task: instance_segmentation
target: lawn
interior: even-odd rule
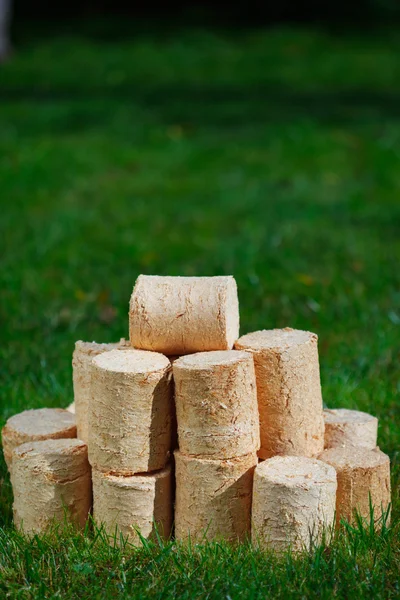
[[[110,549],[99,534],[82,535],[64,531],[28,542],[12,529],[11,488],[3,459],[0,466],[0,597],[9,598],[216,598],[398,598],[400,594],[400,409],[399,405],[400,249],[400,39],[395,31],[335,34],[316,29],[279,28],[239,31],[156,28],[128,35],[127,24],[80,24],[61,35],[50,28],[18,30],[14,59],[0,68],[1,342],[0,426],[11,415],[27,408],[68,405],[72,401],[71,356],[75,339],[112,341],[128,334],[127,317],[129,296],[138,273],[197,275],[233,274],[238,281],[242,331],[287,326],[318,332],[324,402],[330,407],[347,407],[368,411],[380,417],[379,442],[393,464],[393,526],[381,534],[358,530],[340,534],[329,549],[320,548],[308,556],[277,558],[244,545],[233,549],[220,543],[191,548],[147,543],[140,551]]]

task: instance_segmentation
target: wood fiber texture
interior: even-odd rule
[[[126,477],[108,474],[93,470],[93,482],[94,520],[99,525],[103,525],[111,541],[115,540],[119,544],[122,538],[137,546],[142,546],[140,536],[146,539],[156,540],[158,534],[161,538],[168,539],[171,533],[173,514],[172,480],[171,467],[167,467],[154,473],[130,476]]]
[[[324,409],[325,433],[325,449],[347,445],[366,448],[373,450],[377,445],[378,419],[375,417],[364,412],[345,409]]]
[[[293,455],[312,457],[321,452],[324,446],[324,425],[317,342],[317,334],[286,328],[259,331],[242,336],[235,344],[236,349],[252,352],[254,359],[257,387],[257,393],[260,418],[260,427],[261,447],[258,455],[263,459],[278,455]]]
[[[356,522],[357,512],[366,523],[370,523],[371,512],[370,508],[371,504],[374,512],[374,521],[378,528],[382,525],[382,516],[387,513],[391,497],[390,470],[390,458],[378,448],[371,450],[364,448],[358,448],[350,446],[327,449],[318,458],[334,467],[337,473],[338,486],[336,508],[336,514],[337,526],[343,518],[352,524]]]
[[[171,277],[139,275],[131,296],[129,317],[130,323],[130,339],[133,347],[161,352],[169,356],[206,351],[231,349],[239,334],[239,308],[236,283],[233,277],[228,276],[210,277]]]
[[[171,451],[173,415],[173,391],[171,365],[168,358],[158,353],[131,349],[113,350],[102,354],[93,359],[93,376],[92,380],[93,400],[90,404],[89,433],[89,460],[92,467],[100,471],[122,475],[127,475],[158,470],[166,466]]]
[[[125,348],[130,346],[129,342],[122,338],[118,343],[103,343],[76,341],[72,359],[73,375],[74,401],[77,424],[77,437],[87,443],[88,441],[88,424],[89,406],[92,392],[91,389],[92,364],[93,358],[104,352],[116,349]]]
[[[175,536],[177,540],[186,540],[191,539],[196,541],[222,539],[230,541],[242,541],[250,537],[251,505],[254,469],[257,464],[257,457],[256,453],[229,460],[218,460],[197,458],[183,455],[180,451],[175,451],[176,475]]]
[[[254,479],[252,514],[252,542],[263,548],[271,548],[278,551],[283,551],[290,547],[294,551],[309,550],[313,543],[320,543],[325,532],[328,537],[334,523],[337,484],[335,469],[315,459],[292,456],[277,456],[264,461],[256,467]]]
[[[13,452],[11,476],[14,498],[13,510],[15,526],[29,535],[44,533],[53,522],[63,524],[66,520],[81,528],[85,525],[91,506],[92,498],[91,474],[87,456],[87,447],[81,440],[73,439],[51,439],[43,441],[28,442],[17,447]]]
[[[40,409],[33,409],[24,411],[9,418],[2,430],[2,443],[5,460],[10,470],[13,449],[18,446],[29,441],[36,441],[49,439],[72,438],[76,438],[77,434],[75,415],[64,409],[52,408],[44,408]]]
[[[260,443],[256,385],[253,359],[250,353],[231,350],[198,353],[177,359],[173,364],[179,447],[183,454],[201,456],[219,459],[232,458],[245,455],[257,451]]]

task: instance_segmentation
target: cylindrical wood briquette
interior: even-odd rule
[[[255,452],[245,456],[227,460],[218,460],[187,456],[176,450],[175,454],[176,476],[175,531],[175,539],[184,541],[189,539],[197,541],[220,539],[231,541],[242,541],[250,536],[251,502],[254,470],[257,463],[257,456]]]
[[[277,455],[295,455],[307,457],[315,456],[322,451],[324,443],[324,425],[317,342],[317,334],[286,328],[259,331],[242,336],[235,344],[235,349],[248,351],[253,354],[255,367],[260,424],[261,447],[259,453],[260,458],[267,458]]]
[[[91,507],[91,474],[87,456],[87,447],[81,440],[73,439],[50,439],[42,441],[28,442],[23,444],[14,449],[12,459],[11,480],[14,497],[13,509],[15,526],[29,535],[43,533],[53,522],[64,523],[65,519],[78,527],[84,526]]]
[[[334,520],[337,484],[335,469],[316,459],[293,456],[277,456],[259,463],[255,471],[253,492],[252,515],[252,540],[254,544],[259,544],[261,548],[271,548],[278,551],[283,551],[290,547],[294,551],[308,550],[313,543],[320,543],[324,534],[329,535]]]
[[[104,352],[93,359],[93,375],[92,380],[93,400],[90,404],[89,429],[89,460],[92,467],[100,471],[125,475],[153,471],[163,468],[167,463],[171,448],[171,425],[173,421],[172,374],[170,361],[162,354],[146,351],[131,349]]]
[[[367,448],[373,450],[377,445],[378,419],[370,414],[360,411],[344,409],[325,409],[323,413],[325,424],[325,449],[347,445]]]
[[[130,347],[130,343],[122,338],[118,343],[103,343],[76,341],[72,359],[73,375],[74,403],[77,422],[77,434],[79,439],[88,442],[88,425],[89,405],[91,397],[91,386],[92,364],[92,359],[100,354],[111,350]]]
[[[319,459],[334,467],[337,473],[338,486],[336,508],[336,516],[337,526],[343,518],[351,523],[355,522],[357,513],[366,523],[370,524],[371,506],[373,510],[375,523],[379,528],[382,523],[382,517],[386,517],[391,497],[390,472],[390,462],[389,457],[377,448],[373,450],[351,446],[343,446],[326,450],[320,454]]]
[[[139,275],[131,295],[129,316],[130,324],[130,339],[133,347],[161,352],[167,355],[186,354],[194,352],[231,349],[239,334],[239,310],[236,281],[230,276],[206,277],[180,277]]]
[[[172,480],[170,464],[158,472],[129,476],[113,475],[93,470],[93,513],[95,522],[99,525],[103,525],[111,542],[115,539],[118,544],[121,540],[120,536],[136,546],[142,546],[140,536],[146,539],[156,539],[156,534],[167,540],[171,533],[173,515]]]
[[[9,418],[2,430],[2,441],[4,457],[8,467],[10,470],[13,449],[22,444],[31,441],[36,441],[49,439],[72,438],[76,438],[77,433],[75,415],[64,409],[56,408],[44,408],[40,409],[33,409],[24,411]]]
[[[183,454],[201,456],[218,459],[233,458],[255,452],[259,449],[259,423],[254,365],[251,353],[231,350],[198,353],[178,358],[173,364],[179,447]]]

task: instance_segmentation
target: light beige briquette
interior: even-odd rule
[[[292,456],[277,456],[259,463],[255,471],[254,480],[252,510],[252,542],[264,549],[269,548],[280,551],[290,548],[294,551],[309,550],[312,545],[321,543],[324,535],[329,539],[334,522],[337,482],[335,469],[317,459]]]
[[[118,343],[103,343],[76,341],[72,359],[73,375],[74,403],[77,422],[77,433],[78,437],[87,443],[88,439],[88,423],[89,405],[91,397],[91,376],[92,362],[93,358],[104,352],[117,349],[130,347],[130,343],[122,338]]]
[[[236,281],[232,276],[202,277],[180,277],[139,275],[131,295],[129,316],[130,326],[130,339],[133,347],[161,352],[167,355],[185,354],[206,351],[231,349],[239,334],[239,310]]]
[[[390,475],[390,458],[378,448],[372,450],[348,446],[326,449],[318,458],[334,467],[337,473],[338,487],[337,493],[336,514],[337,524],[340,524],[341,518],[353,523],[357,520],[355,516],[357,512],[366,523],[370,524],[370,501],[374,511],[374,520],[378,528],[382,523],[382,515],[388,511],[391,496]]]
[[[11,479],[14,497],[13,509],[15,526],[29,535],[42,533],[54,522],[60,523],[69,522],[80,528],[85,525],[91,506],[91,474],[87,456],[87,447],[81,440],[73,439],[51,439],[43,441],[29,442],[21,445],[14,449],[12,462]]]
[[[317,341],[317,335],[310,332],[286,328],[259,331],[242,336],[235,344],[235,348],[252,352],[254,358],[260,419],[260,427],[261,447],[259,453],[260,458],[267,458],[277,455],[295,455],[307,457],[315,456],[324,449],[324,425]]]
[[[251,503],[254,470],[258,460],[256,453],[228,460],[215,460],[186,456],[179,451],[175,451],[176,478],[175,539],[185,541],[189,539],[199,542],[205,540],[225,539],[229,541],[242,541],[250,537]]]
[[[157,532],[161,538],[168,539],[171,533],[173,517],[173,486],[171,469],[169,465],[162,470],[152,473],[136,475],[126,477],[104,473],[93,470],[93,513],[95,522],[99,525],[103,525],[111,543],[115,539],[118,544],[121,540],[121,536],[136,546],[142,546],[140,536],[146,539],[155,540]]]
[[[13,449],[26,442],[50,439],[69,438],[76,438],[77,434],[75,415],[64,409],[56,408],[44,408],[40,409],[33,409],[24,411],[9,418],[2,430],[2,441],[4,457],[8,467],[10,470]]]
[[[69,412],[73,414],[75,414],[75,402],[73,402],[65,409]]]
[[[325,449],[347,445],[361,447],[373,450],[377,445],[378,419],[370,414],[360,411],[344,409],[324,409],[325,433]]]
[[[173,416],[173,393],[171,363],[162,354],[129,348],[103,353],[93,359],[93,373],[92,382],[93,400],[90,404],[89,427],[89,460],[92,467],[104,472],[111,472],[121,475],[132,475],[136,473],[153,471],[165,467],[170,456]]]
[[[257,451],[260,444],[256,386],[253,357],[250,353],[231,350],[198,353],[179,358],[173,364],[179,448],[183,454],[201,456],[219,459],[238,457]]]

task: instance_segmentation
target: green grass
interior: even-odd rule
[[[400,418],[399,397],[400,255],[400,40],[396,32],[330,35],[319,30],[279,29],[237,32],[182,30],[129,35],[116,25],[86,24],[61,37],[44,28],[42,36],[23,35],[12,62],[1,67],[0,155],[1,241],[1,346],[0,426],[11,415],[28,407],[65,406],[72,401],[71,355],[75,339],[111,341],[127,334],[128,299],[138,273],[198,275],[234,274],[238,282],[241,307],[241,332],[289,325],[318,332],[324,401],[331,407],[349,407],[372,412],[380,418],[379,441],[393,461],[393,526],[379,535],[353,530],[339,536],[328,550],[318,549],[309,556],[277,558],[245,546],[231,549],[221,544],[190,548],[147,545],[139,551],[109,549],[101,536],[62,533],[28,542],[12,529],[11,486],[2,461],[0,478],[0,596],[6,598],[314,598],[396,598],[400,596],[399,476]]]

